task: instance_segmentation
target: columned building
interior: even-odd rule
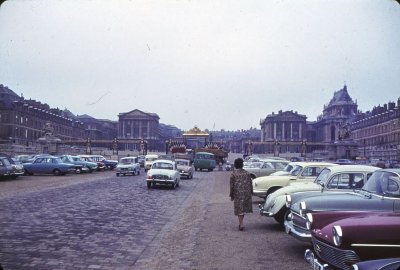
[[[120,113],[118,116],[118,139],[127,141],[131,140],[133,142],[136,140],[144,140],[147,144],[147,148],[150,150],[154,150],[159,148],[159,137],[160,131],[159,116],[154,113],[147,113],[137,109],[124,113]]]
[[[292,111],[284,111],[286,112],[279,111],[278,114],[273,113],[269,115],[263,120],[260,122],[261,128],[261,143],[259,148],[265,148],[259,150],[271,153],[277,154],[280,152],[300,152],[306,138],[307,126],[306,121],[307,117]],[[253,143],[255,148],[257,148],[257,144]]]

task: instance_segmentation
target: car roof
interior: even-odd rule
[[[332,166],[328,168],[332,173],[347,171],[365,171],[372,172],[377,170],[381,168],[373,166],[367,165],[360,165],[354,164],[356,165],[348,165]]]
[[[173,164],[176,162],[171,160],[165,159],[159,159],[153,162],[156,163],[160,163],[158,162],[169,163]]]

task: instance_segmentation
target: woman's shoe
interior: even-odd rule
[[[244,230],[244,227],[241,227],[239,224],[239,230],[242,231]]]

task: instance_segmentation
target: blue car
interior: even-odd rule
[[[83,167],[80,165],[76,165],[68,163],[64,163],[60,158],[51,156],[44,157],[39,157],[35,159],[32,163],[25,163],[24,165],[25,175],[42,174],[64,175],[70,172],[76,172],[76,167]]]

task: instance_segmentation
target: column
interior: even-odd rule
[[[134,121],[130,120],[130,128],[131,126],[130,138],[133,138],[133,122]]]
[[[299,127],[299,138],[301,141],[302,137],[302,125],[300,122]]]
[[[151,138],[149,137],[151,137],[150,134],[150,121],[148,121],[147,124],[147,137]]]
[[[276,139],[276,122],[272,123],[274,124],[274,128],[273,139]]]
[[[290,126],[290,139],[293,140],[293,124],[291,121]]]
[[[282,140],[285,140],[285,122],[282,122]]]
[[[143,138],[142,125],[142,120],[140,120],[139,123],[139,131],[138,138]]]

